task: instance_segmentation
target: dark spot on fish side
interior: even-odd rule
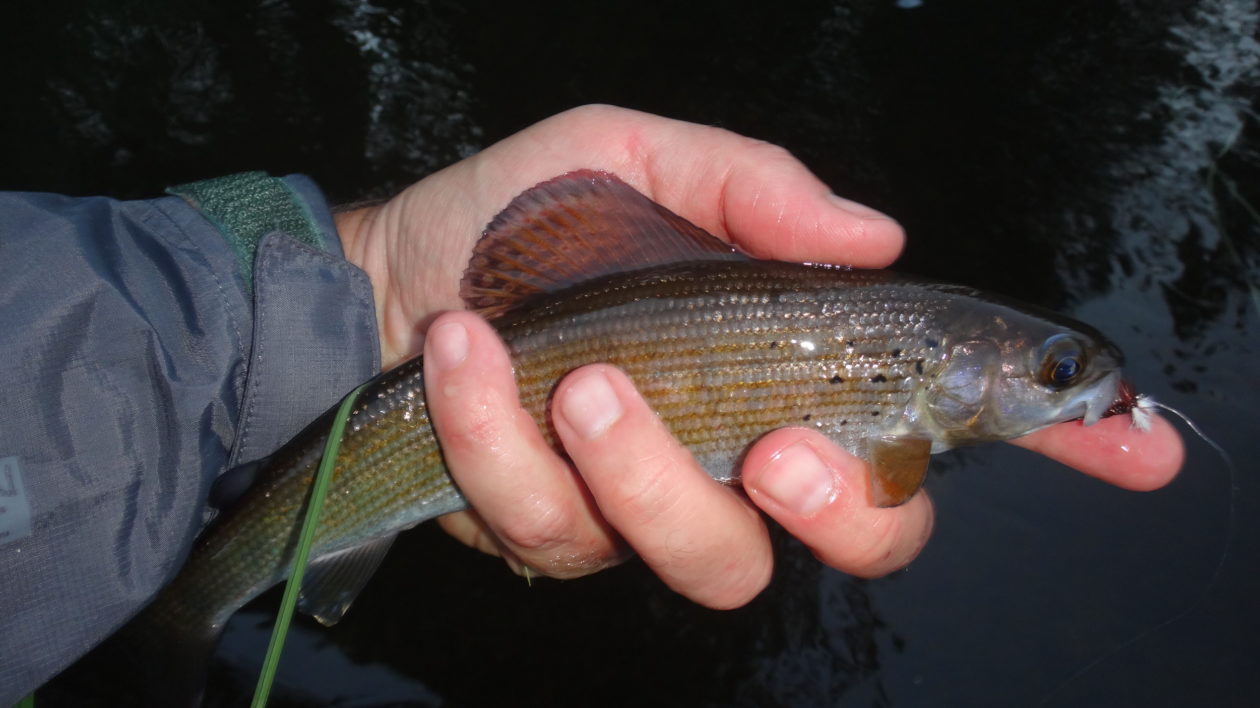
[[[779,342],[777,340],[775,341],[771,341],[769,347],[769,348],[773,349],[777,349],[781,346]]]
[[[915,365],[915,369],[917,374],[923,374],[924,370],[922,361],[916,361]]]
[[[925,345],[929,348],[935,348],[939,345],[939,341],[930,337],[925,339]]]
[[[855,345],[855,340],[847,340],[845,345],[849,348],[853,348]]]
[[[848,424],[848,421],[846,420],[842,420],[840,423],[841,426],[844,426]]]
[[[892,358],[896,358],[900,356],[902,352],[902,348],[896,348],[892,350],[891,354]]]
[[[802,419],[802,420],[807,422],[811,420],[812,416],[812,414],[805,414]]]
[[[887,381],[887,378],[882,374],[877,374],[871,378],[871,381],[875,383],[882,383]]]
[[[878,416],[880,415],[880,411],[879,410],[875,410],[871,412],[872,417],[873,416]]]
[[[837,375],[833,375],[833,376],[830,380],[830,384],[839,384],[844,382],[844,380],[841,376]]]

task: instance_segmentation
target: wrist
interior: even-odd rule
[[[333,211],[334,225],[341,242],[343,251],[347,260],[366,271],[365,262],[363,232],[369,228],[372,221],[376,206],[368,206],[356,207],[337,207]]]
[[[401,353],[388,335],[390,330],[386,315],[390,278],[387,255],[381,247],[379,235],[382,204],[372,204],[364,206],[334,209],[333,218],[346,260],[364,271],[369,277],[372,287],[376,321],[380,340],[381,364],[384,369],[391,368],[403,358]]]

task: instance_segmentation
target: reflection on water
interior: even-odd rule
[[[480,130],[470,116],[469,67],[450,40],[449,24],[433,6],[452,11],[440,2],[373,3],[347,0],[316,5],[297,2],[228,2],[199,7],[130,0],[102,8],[93,3],[62,3],[46,7],[22,6],[4,29],[13,35],[5,45],[13,55],[4,75],[8,95],[21,111],[5,111],[0,119],[4,135],[27,137],[13,142],[13,162],[3,176],[3,187],[138,196],[156,193],[168,184],[233,170],[257,168],[318,174],[326,190],[343,200],[394,191],[424,175],[480,148]]]
[[[1175,76],[1152,76],[1156,94],[1147,104],[1137,107],[1140,116],[1157,116],[1161,129],[1159,138],[1146,144],[1130,146],[1121,157],[1106,166],[1107,188],[1099,192],[1097,205],[1106,216],[1105,228],[1120,236],[1110,257],[1116,279],[1139,279],[1139,289],[1161,288],[1180,339],[1193,339],[1222,318],[1230,318],[1240,327],[1248,299],[1239,297],[1257,282],[1256,241],[1257,216],[1237,178],[1245,180],[1254,202],[1256,166],[1243,133],[1256,118],[1252,105],[1260,82],[1260,43],[1256,41],[1257,15],[1254,3],[1215,3],[1210,13],[1202,6],[1168,29],[1166,46],[1181,59],[1181,70]],[[1074,270],[1064,267],[1069,284]]]
[[[471,98],[464,87],[473,68],[459,61],[458,49],[447,40],[447,24],[425,3],[378,5],[366,0],[343,0],[331,19],[332,24],[352,39],[362,58],[367,96],[366,128],[363,143],[363,158],[381,174],[424,175],[456,159],[471,155],[481,147],[478,140],[482,132],[470,119]],[[405,183],[384,187],[405,188]]]
[[[777,538],[779,567],[771,589],[747,608],[725,614],[702,610],[672,595],[635,563],[579,582],[522,584],[493,560],[476,558],[429,528],[405,535],[345,623],[301,636],[282,670],[291,687],[279,704],[402,702],[413,705],[965,705],[1247,705],[1260,662],[1254,646],[1260,501],[1246,462],[1260,455],[1251,427],[1260,387],[1256,358],[1260,167],[1255,136],[1260,67],[1255,1],[1045,3],[939,2],[748,4],[698,2],[651,9],[638,4],[591,6],[348,0],[234,2],[192,7],[131,0],[100,9],[89,3],[15,10],[0,74],[14,110],[0,112],[10,157],[0,168],[0,187],[146,196],[173,182],[243,169],[308,172],[340,200],[389,191],[545,116],[579,103],[605,101],[723,126],[787,145],[839,191],[899,217],[912,235],[903,268],[1073,310],[1123,346],[1139,388],[1188,412],[1240,460],[1243,476],[1235,493],[1209,449],[1191,440],[1186,473],[1166,491],[1143,495],[1114,490],[1007,447],[963,451],[936,461],[928,485],[938,512],[934,541],[910,570],[870,583],[825,570],[791,539]],[[248,692],[259,645],[256,612],[237,619],[219,656],[216,692],[229,705]],[[108,683],[88,677],[40,703],[82,704],[85,693],[110,704]],[[325,679],[294,693],[313,671]]]

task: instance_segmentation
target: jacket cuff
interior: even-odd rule
[[[232,248],[241,267],[241,286],[253,300],[252,337],[236,438],[228,468],[266,456],[300,432],[306,424],[337,403],[345,394],[380,370],[380,352],[371,281],[361,269],[346,261],[328,204],[312,180],[296,175],[276,179],[259,173],[246,173],[170,189],[208,218]]]

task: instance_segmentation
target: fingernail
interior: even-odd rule
[[[574,430],[586,440],[592,440],[600,436],[620,418],[623,413],[623,409],[617,396],[606,376],[600,371],[585,373],[569,386],[561,401],[561,408],[565,419]]]
[[[431,363],[441,372],[449,371],[459,366],[467,358],[469,347],[468,335],[465,327],[457,322],[449,322],[441,325],[430,332],[429,336],[432,341],[431,354],[432,358]]]
[[[877,210],[862,204],[839,196],[832,194],[827,197],[832,203],[848,213],[864,218],[891,219],[889,216]]]
[[[809,445],[803,442],[799,442],[785,448],[773,457],[763,470],[759,478],[759,489],[790,511],[803,516],[812,515],[835,498],[837,491],[834,471],[826,464]]]

